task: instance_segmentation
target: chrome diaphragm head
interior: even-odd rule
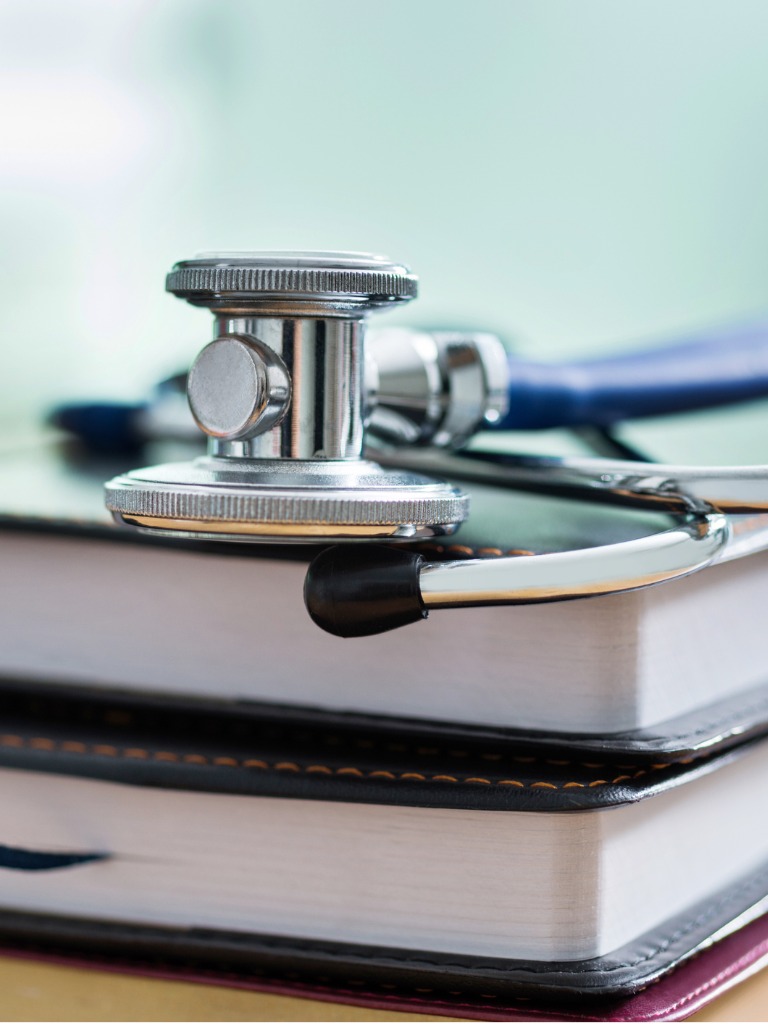
[[[167,277],[167,291],[214,312],[216,328],[214,340],[201,351],[188,377],[188,400],[196,423],[209,438],[209,455],[196,460],[141,469],[120,476],[106,484],[106,504],[118,521],[146,532],[247,541],[304,541],[421,538],[452,533],[468,514],[468,499],[457,487],[416,473],[384,468],[362,457],[370,400],[364,341],[367,316],[374,310],[403,303],[417,295],[417,279],[408,268],[382,257],[353,253],[307,253],[212,253],[177,264]]]
[[[408,471],[385,470],[373,461],[298,465],[288,460],[263,461],[203,457],[191,463],[169,464],[131,472],[107,484],[107,505],[126,523],[152,533],[172,531],[189,537],[278,542],[342,540],[395,540],[418,539],[452,532],[468,512],[468,497],[454,487]]]

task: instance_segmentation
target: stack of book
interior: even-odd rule
[[[1,458],[0,559],[6,584],[0,593],[0,943],[7,948],[373,1007],[474,1019],[678,1019],[760,966],[768,951],[768,826],[762,811],[768,756],[768,690],[762,612],[768,588],[768,526],[751,555],[648,590],[562,604],[470,609],[433,614],[426,623],[370,638],[343,640],[321,633],[303,609],[302,583],[313,549],[160,541],[120,531],[102,510],[100,482],[117,467],[73,466],[46,444]],[[478,489],[472,522],[432,557],[589,547],[666,528],[662,516]]]

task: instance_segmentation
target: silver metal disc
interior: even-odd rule
[[[145,532],[257,542],[321,542],[325,539],[359,540],[414,539],[451,534],[468,515],[469,499],[462,491],[444,482],[407,471],[385,469],[369,461],[238,460],[207,456],[191,462],[169,464],[137,470],[115,478],[105,485],[105,502],[117,520]]]
[[[407,301],[417,296],[419,280],[406,265],[390,261],[386,256],[365,253],[296,251],[292,252],[256,252],[204,253],[176,264],[166,278],[166,290],[192,303],[212,307],[244,300],[259,305],[268,296],[294,302],[312,300],[333,304],[346,299],[354,305],[366,308]]]

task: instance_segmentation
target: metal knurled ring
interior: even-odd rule
[[[405,269],[381,270],[258,267],[250,266],[182,266],[172,270],[166,278],[166,290],[181,296],[198,293],[215,294],[231,293],[250,294],[258,293],[273,294],[323,294],[385,296],[393,298],[415,298],[418,291],[418,279]]]
[[[405,522],[412,523],[446,524],[464,521],[468,511],[468,497],[462,494],[411,499],[405,498],[351,498],[341,495],[311,496],[295,494],[197,492],[179,489],[145,490],[118,486],[106,488],[106,505],[110,511],[130,515],[197,520],[256,521],[264,523],[297,522],[340,525],[393,525]]]

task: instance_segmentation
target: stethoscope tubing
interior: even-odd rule
[[[731,536],[731,529],[727,517],[719,515],[690,516],[668,530],[633,540],[584,549],[535,555],[474,559],[446,562],[425,562],[419,569],[419,587],[424,607],[430,609],[507,604],[530,604],[615,594],[643,588],[689,575],[717,560],[725,551]]]
[[[396,548],[339,546],[325,550],[311,563],[305,582],[305,603],[312,618],[322,629],[341,637],[357,637],[377,634],[424,619],[431,610],[476,606],[532,604],[620,594],[684,577],[717,561],[727,550],[733,534],[728,516],[715,513],[682,517],[671,529],[632,540],[591,548],[544,554],[429,562],[416,552]]]
[[[725,467],[672,466],[634,460],[500,455],[475,451],[457,454],[400,450],[389,454],[376,452],[382,460],[419,469],[424,459],[450,477],[484,482],[514,489],[674,514],[676,520],[670,528],[632,540],[563,552],[442,561],[348,548],[318,557],[308,572],[305,597],[310,614],[320,627],[341,636],[365,636],[422,619],[431,610],[472,606],[533,604],[624,593],[684,577],[717,562],[738,558],[768,545],[768,485],[768,466]]]
[[[609,426],[630,419],[664,415],[714,407],[768,396],[768,323],[765,319],[697,333],[661,347],[648,347],[614,355],[569,362],[541,362],[509,356],[508,363],[508,411],[493,425],[493,429],[518,430],[589,426]]]

